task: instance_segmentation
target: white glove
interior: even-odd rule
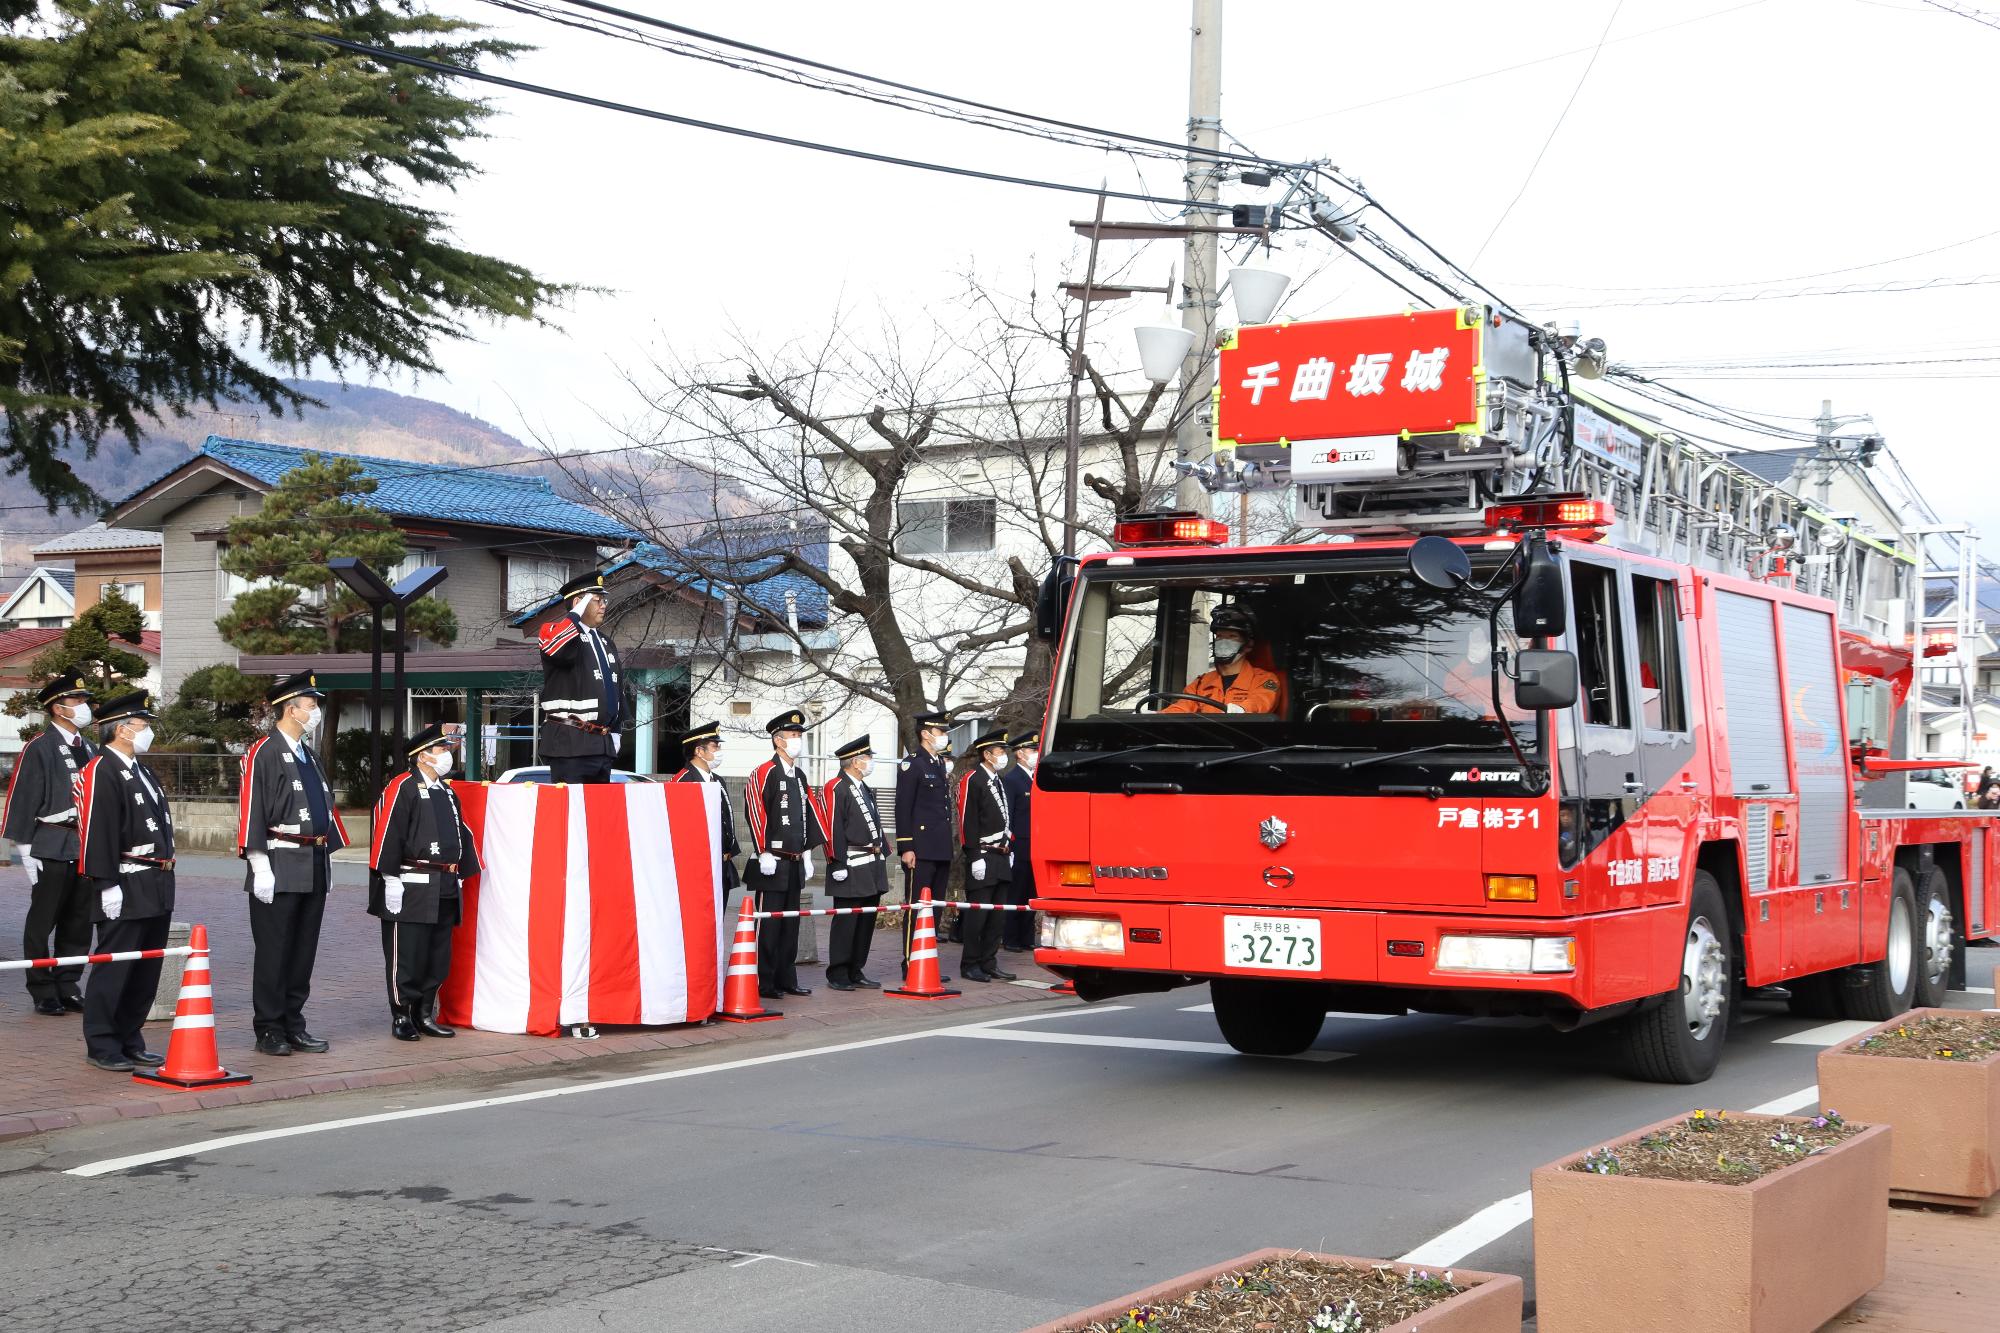
[[[831,872],[831,879],[836,882],[840,882],[845,881],[848,877],[848,871],[843,868],[836,869]]]
[[[983,882],[986,874],[986,862],[984,856],[973,860],[970,866],[970,872],[975,882]]]
[[[124,897],[121,886],[113,884],[101,892],[101,907],[107,919],[116,921],[122,913]]]
[[[258,902],[268,905],[274,901],[275,891],[275,878],[268,854],[262,851],[253,850],[246,853],[246,858],[251,868],[252,892]]]
[[[1225,711],[1228,713],[1241,714],[1246,711],[1241,705],[1230,703],[1225,705]]]
[[[775,876],[777,863],[776,857],[771,852],[763,852],[758,855],[757,862],[760,873],[766,877]]]
[[[19,854],[22,865],[27,874],[31,890],[39,878],[43,864],[26,850],[21,850]]]
[[[802,878],[809,879],[814,875],[814,864],[810,852],[801,853]]]
[[[622,747],[622,735],[617,733],[613,733],[610,738],[614,756],[618,755],[621,751]]]
[[[400,914],[404,904],[405,888],[402,880],[399,876],[385,875],[383,879],[385,909],[392,915]]]

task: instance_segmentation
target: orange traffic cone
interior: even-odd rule
[[[931,892],[924,887],[917,907],[907,972],[903,987],[885,990],[885,995],[918,1000],[934,1000],[959,996],[961,991],[943,987],[940,978]]]
[[[215,1037],[210,963],[205,925],[195,924],[190,933],[190,953],[184,967],[165,1063],[157,1069],[139,1069],[132,1074],[135,1080],[186,1090],[251,1083],[252,1075],[234,1073],[220,1066]]]
[[[727,967],[723,1007],[717,1017],[730,1022],[761,1022],[782,1018],[782,1012],[762,1008],[758,985],[757,940],[758,922],[753,913],[753,893],[746,892],[742,899],[738,921]]]
[[[1050,988],[1049,993],[1060,995],[1073,995],[1077,993],[1073,980],[1064,978]]]

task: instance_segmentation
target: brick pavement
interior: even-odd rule
[[[2000,1325],[2000,1213],[1980,1217],[1967,1212],[1898,1206],[1890,1210],[1889,1259],[1885,1280],[1879,1287],[1826,1327],[1824,1333],[1840,1330],[1865,1330],[1869,1333],[1989,1333]]]
[[[251,1085],[177,1094],[87,1066],[77,1016],[44,1017],[34,1013],[18,974],[0,974],[0,1139],[86,1124],[506,1070],[521,1070],[615,1055],[768,1039],[802,1024],[834,1028],[908,1011],[982,1009],[1035,1000],[1043,991],[1005,984],[963,986],[963,998],[914,1007],[874,992],[842,993],[825,989],[821,968],[801,964],[801,979],[815,994],[783,1002],[784,1020],[770,1023],[609,1029],[595,1042],[459,1030],[457,1038],[399,1042],[389,1036],[378,925],[365,911],[365,896],[353,873],[341,867],[328,908],[307,1016],[311,1030],[333,1043],[328,1054],[273,1057],[257,1055],[250,1023],[251,944],[241,879],[184,873],[179,882],[176,919],[209,926],[219,1050],[225,1068],[254,1075]],[[9,957],[18,957],[18,914],[26,902],[16,883],[0,880],[0,919]],[[896,976],[900,932],[883,930],[872,953],[870,971],[878,978]],[[1006,955],[1010,969],[1027,978],[1054,980],[1021,955]],[[156,1022],[146,1028],[148,1047],[165,1052],[169,1024]],[[822,932],[819,956],[824,959],[827,918],[813,922]],[[946,971],[954,971],[956,949],[945,946]],[[225,863],[208,860],[202,868],[225,869]]]

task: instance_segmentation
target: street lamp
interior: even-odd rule
[[[394,607],[397,627],[393,669],[394,687],[397,701],[394,734],[399,742],[407,733],[407,705],[405,685],[406,616],[408,606],[448,576],[448,568],[441,566],[423,566],[393,586],[355,557],[335,557],[326,568],[370,607],[370,787],[379,794],[382,784],[381,723],[382,702],[382,647],[384,610]]]
[[[1228,280],[1240,323],[1247,326],[1266,324],[1270,322],[1291,280],[1289,275],[1273,270],[1248,266],[1240,266],[1231,270]]]

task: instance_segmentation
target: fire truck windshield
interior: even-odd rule
[[[1434,590],[1415,581],[1399,559],[1383,553],[1300,559],[1163,566],[1158,573],[1093,564],[1081,577],[1044,746],[1056,770],[1092,762],[1093,773],[1161,760],[1227,775],[1265,768],[1267,764],[1215,762],[1226,754],[1254,760],[1267,750],[1298,771],[1325,777],[1362,768],[1348,784],[1392,782],[1400,760],[1457,764],[1488,750],[1496,761],[1509,754],[1492,698],[1487,599],[1470,592]],[[1503,684],[1506,722],[1530,752],[1539,745],[1537,718],[1514,707]],[[1500,643],[1509,652],[1517,645],[1504,609],[1500,618]]]

